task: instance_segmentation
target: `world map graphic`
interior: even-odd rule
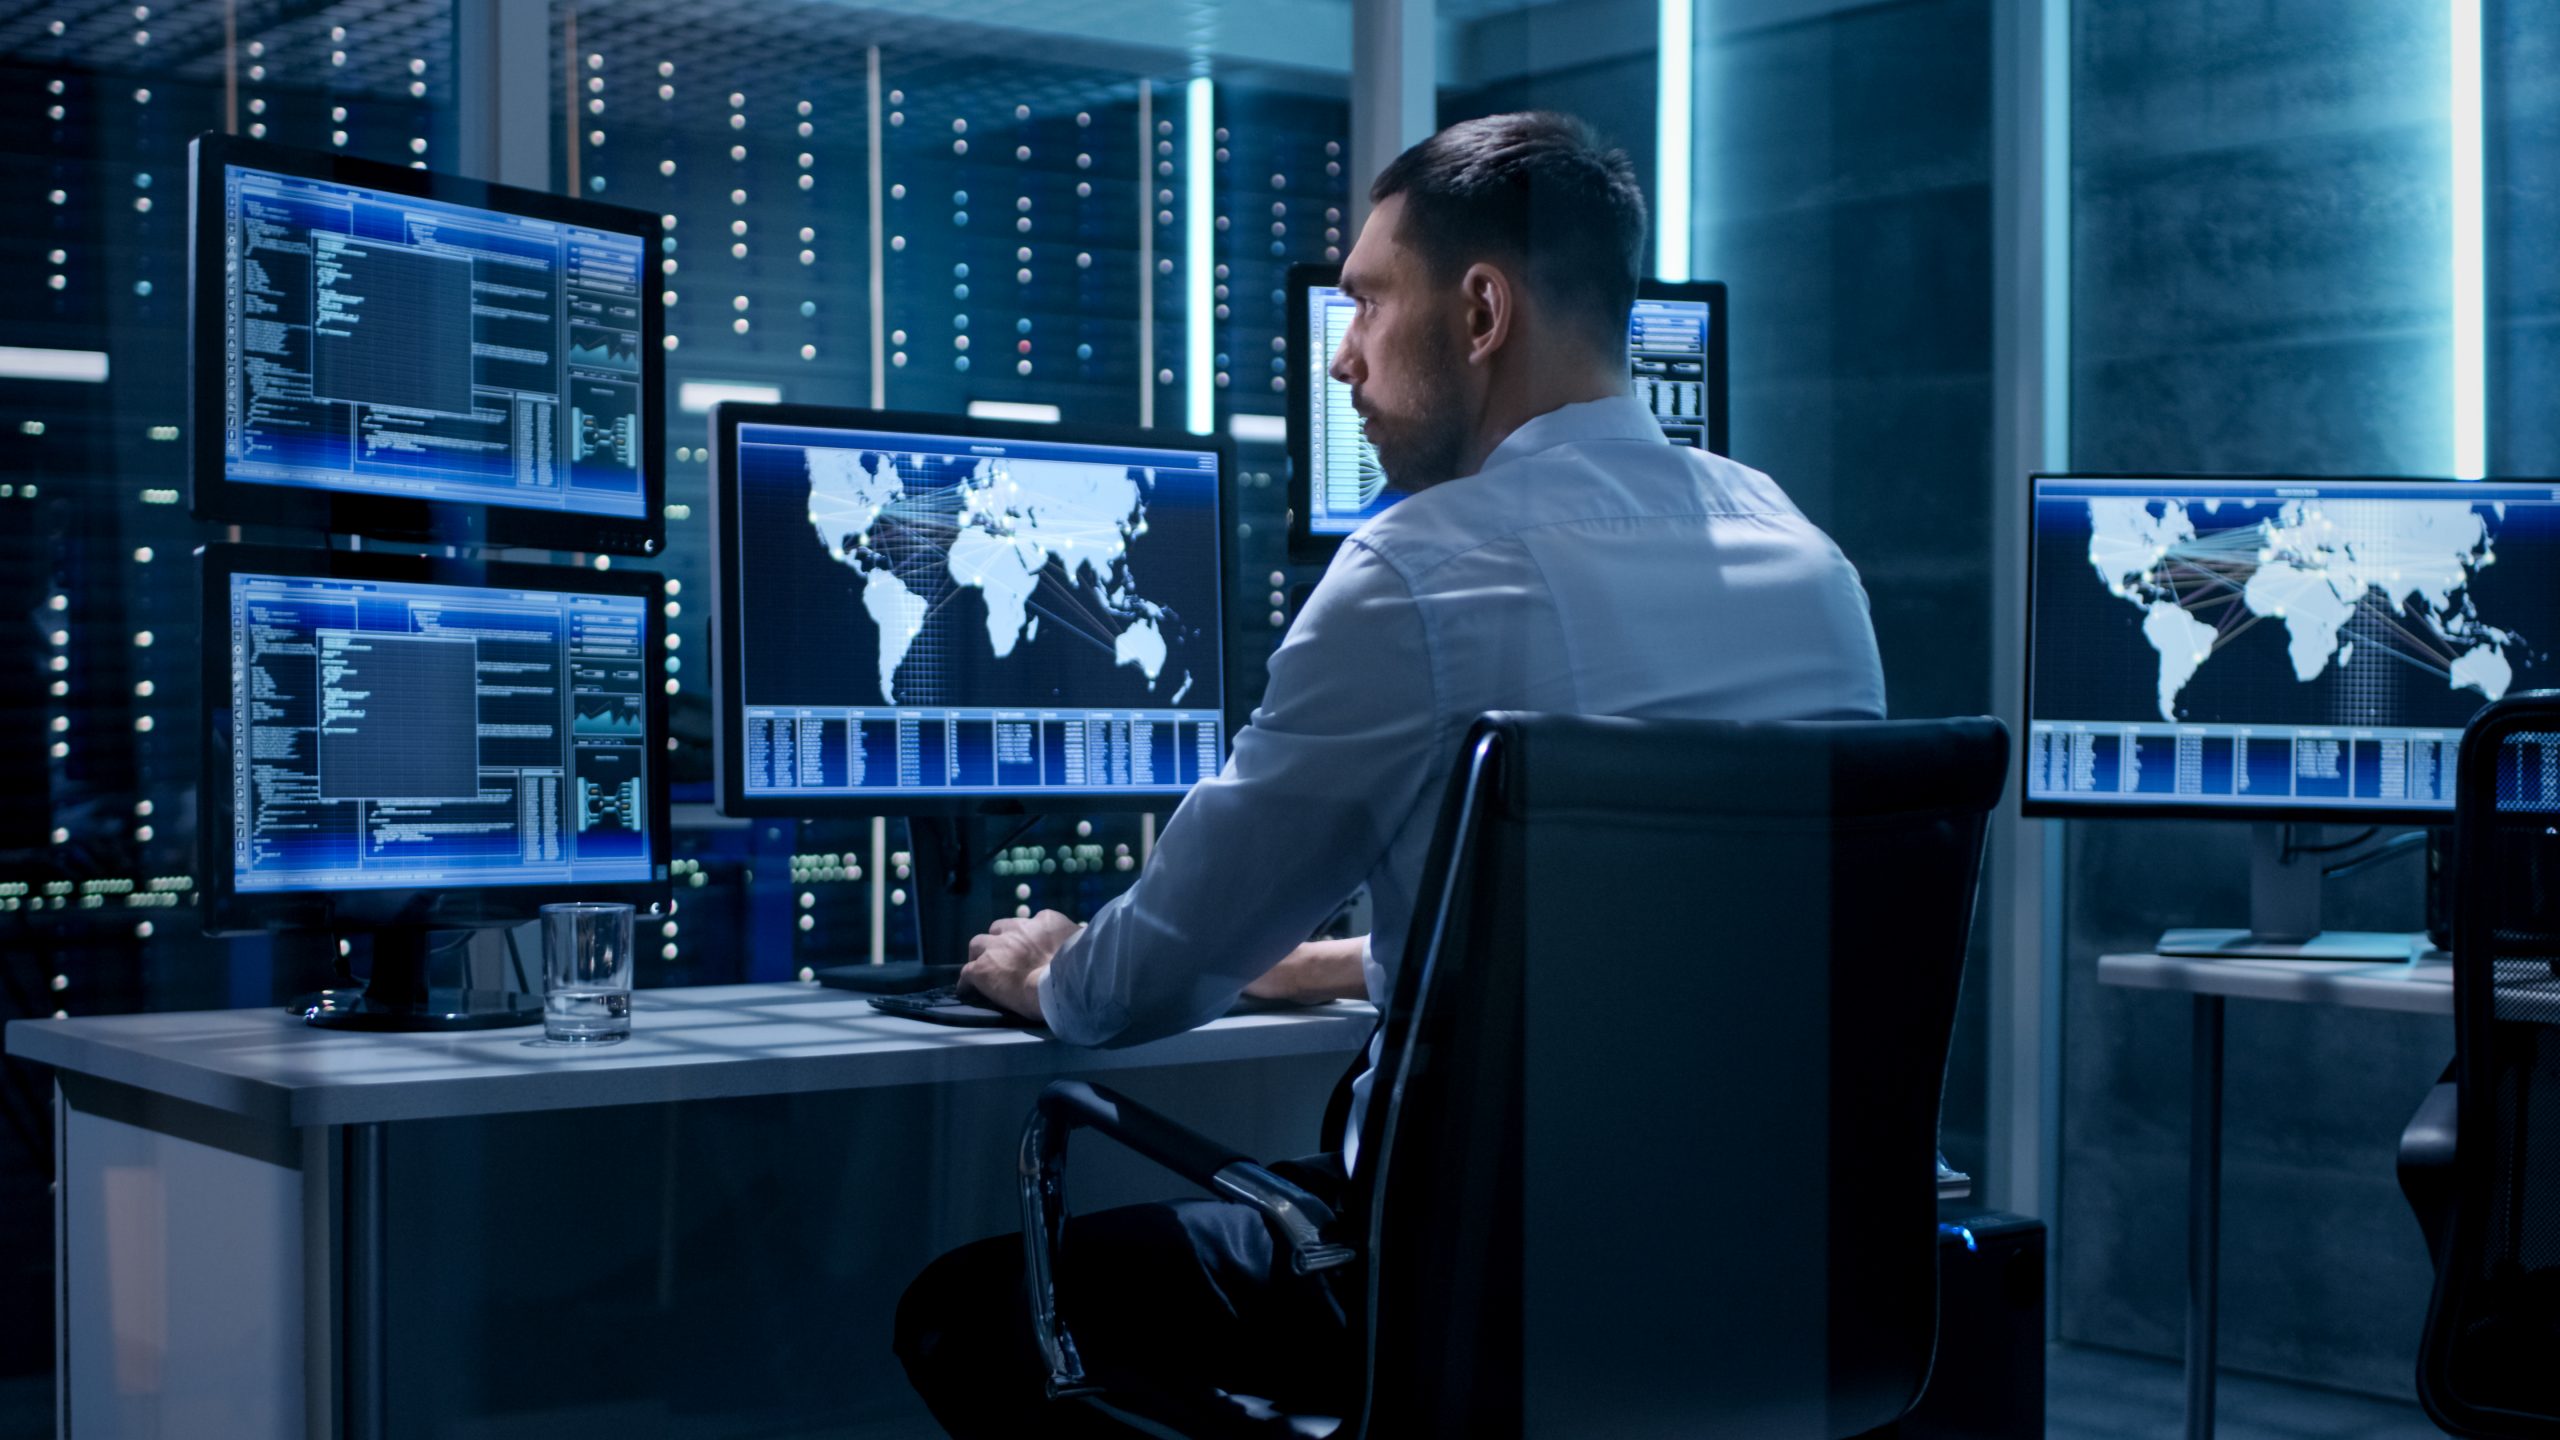
[[[1000,662],[1028,645],[1081,644],[1107,648],[1116,666],[1135,667],[1154,696],[1169,666],[1163,607],[1140,592],[1128,558],[1131,544],[1147,533],[1150,472],[1119,465],[1022,458],[902,454],[892,450],[806,448],[807,521],[829,556],[861,576],[861,605],[878,632],[872,666],[882,704],[913,703],[902,694],[902,672],[948,660],[931,653],[929,622],[938,610],[969,592],[983,598],[986,653]],[[1162,702],[1179,705],[1194,683],[1184,669]]]
[[[2472,596],[2473,579],[2497,561],[2495,525],[2504,508],[2459,500],[2431,502],[2294,499],[2254,523],[2215,525],[2218,502],[2090,498],[2087,561],[2111,596],[2143,612],[2141,631],[2157,659],[2156,700],[2162,721],[2181,721],[2180,696],[2220,650],[2258,624],[2283,626],[2294,680],[2307,685],[2334,667],[2358,663],[2351,627],[2384,653],[2369,660],[2430,669],[2450,690],[2473,690],[2492,702],[2507,693],[2516,672],[2509,655],[2521,638],[2479,614]]]

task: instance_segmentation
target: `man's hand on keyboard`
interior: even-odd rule
[[[997,919],[988,932],[969,941],[968,959],[960,974],[960,990],[997,1007],[1035,1021],[1044,1021],[1038,985],[1054,955],[1083,928],[1079,923],[1056,911],[1043,911],[1029,918]]]

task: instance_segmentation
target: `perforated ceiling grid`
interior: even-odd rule
[[[1136,424],[1151,383],[1157,424],[1179,425],[1183,400],[1182,64],[1162,54],[1024,38],[990,23],[991,7],[970,5],[967,24],[824,3],[677,4],[651,0],[554,0],[555,183],[661,214],[660,296],[667,318],[670,382],[769,387],[795,402],[865,406],[871,396],[868,65],[878,49],[881,117],[882,393],[891,408],[957,413],[976,400],[1049,404],[1082,423]],[[1277,417],[1283,404],[1270,365],[1285,266],[1340,245],[1347,105],[1296,76],[1287,90],[1223,81],[1215,163],[1220,411]],[[703,416],[674,412],[668,431],[670,549],[659,566],[678,582],[667,678],[680,736],[708,734],[707,639],[709,468]],[[1245,444],[1231,579],[1231,684],[1256,697],[1277,624],[1286,512],[1278,446]],[[1103,819],[1031,840],[1106,853],[1013,880],[1016,903],[1087,912],[1127,882],[1117,852],[1136,838],[1133,821]],[[819,964],[840,956],[846,930],[863,922],[851,865],[814,865],[794,943]],[[1158,319],[1150,378],[1138,319],[1142,284],[1152,289]],[[679,780],[706,775],[707,751],[690,744],[677,755]],[[1140,133],[1140,89],[1149,90],[1153,134]]]

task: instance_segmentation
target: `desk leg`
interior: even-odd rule
[[[345,1199],[343,1257],[345,1337],[346,1440],[380,1440],[387,1432],[387,1400],[384,1384],[384,1127],[379,1124],[347,1126],[344,1145],[343,1192]]]
[[[70,1269],[69,1235],[71,1220],[69,1211],[71,1179],[68,1149],[71,1114],[59,1077],[52,1086],[51,1111],[53,1130],[54,1310],[55,1440],[69,1440],[71,1431],[69,1354],[71,1346]]]
[[[2217,1356],[2219,1214],[2225,999],[2217,994],[2194,997],[2192,1053],[2189,1209],[2188,1307],[2185,1359],[2186,1399],[2186,1435],[2189,1440],[2210,1440],[2214,1433]]]
[[[252,1120],[68,1070],[55,1074],[56,1433],[77,1440],[119,1436],[310,1438],[304,1345],[310,1327],[302,1272],[304,1179],[291,1133]]]

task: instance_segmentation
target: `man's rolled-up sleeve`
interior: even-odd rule
[[[1391,565],[1356,541],[1347,543],[1272,660],[1265,701],[1241,733],[1221,774],[1194,787],[1165,828],[1150,864],[1133,888],[1104,908],[1052,962],[1040,991],[1048,1026],[1060,1039],[1083,1045],[1128,1045],[1176,1033],[1217,1017],[1251,983],[1301,943],[1368,877],[1445,761],[1434,753],[1436,714],[1426,634],[1408,585]]]

